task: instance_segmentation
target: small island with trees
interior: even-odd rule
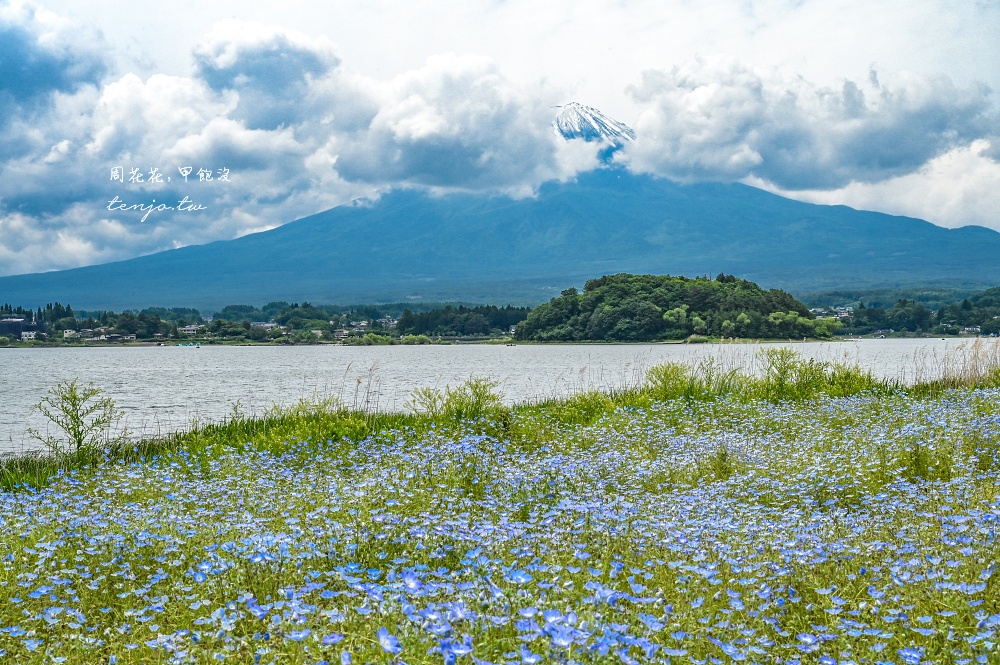
[[[722,273],[713,280],[707,277],[690,278],[681,276],[635,275],[622,273],[587,281],[581,294],[574,288],[563,291],[561,295],[535,308],[515,330],[515,339],[537,341],[600,341],[647,342],[704,338],[746,338],[755,339],[830,338],[841,324],[834,319],[816,318],[807,307],[787,292],[777,289],[766,290],[752,282]]]

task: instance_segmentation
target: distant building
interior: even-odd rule
[[[199,325],[195,324],[191,324],[186,326],[178,327],[177,331],[181,334],[190,335],[197,335],[204,326]]]
[[[30,321],[24,318],[9,317],[0,320],[0,335],[17,339],[36,339],[36,333],[46,331],[46,326],[43,320],[39,321]],[[25,337],[26,333],[31,333],[29,337]]]
[[[79,337],[79,333],[75,330],[68,329],[63,331],[63,339],[69,339]]]
[[[36,331],[25,331],[20,334],[20,340],[35,340],[37,335]]]

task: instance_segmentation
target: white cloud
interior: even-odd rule
[[[849,0],[728,0],[701,4],[678,0],[555,0],[548,2],[472,0],[459,6],[437,0],[411,5],[379,0],[361,4],[243,1],[239,13],[256,21],[231,21],[233,3],[202,3],[185,9],[97,0],[83,4],[50,0],[69,20],[23,1],[0,4],[0,45],[31,55],[31,77],[14,77],[10,59],[0,58],[0,127],[0,274],[76,266],[243,235],[399,186],[530,194],[543,180],[569,178],[598,164],[595,144],[555,140],[549,125],[557,105],[576,98],[636,127],[641,141],[624,154],[632,168],[680,178],[745,180],[801,198],[911,214],[947,225],[988,222],[997,200],[1000,144],[996,99],[977,80],[1000,89],[1000,59],[995,57],[1000,7],[920,0],[859,4]],[[134,202],[191,197],[208,208],[200,214],[161,213],[140,224],[137,215],[108,212],[103,206],[115,194]],[[123,187],[107,177],[114,165],[160,168],[174,178],[169,184]],[[232,182],[200,186],[177,182],[179,165],[230,169]],[[874,62],[878,79],[866,77]]]
[[[339,60],[330,41],[322,37],[313,39],[301,33],[272,25],[229,19],[216,24],[205,38],[193,51],[198,76],[214,89],[236,91],[238,100],[232,115],[253,129],[272,129],[301,122],[313,109],[302,103],[307,96],[311,80],[326,75],[338,66]]]
[[[839,188],[852,181],[875,182],[909,173],[941,154],[983,136],[997,122],[987,87],[958,88],[943,76],[930,78],[907,74],[880,76],[873,70],[862,84],[848,79],[835,89],[817,86],[797,77],[784,77],[780,72],[755,70],[729,58],[700,58],[670,71],[646,71],[640,84],[630,89],[635,100],[646,107],[637,124],[638,141],[624,151],[624,159],[633,169],[678,178],[736,180],[752,176],[786,189]]]
[[[986,157],[990,147],[987,141],[977,140],[966,146],[959,147],[929,161],[915,172],[876,183],[853,182],[840,189],[825,191],[808,190],[794,191],[777,189],[768,183],[750,179],[749,183],[788,197],[810,202],[831,205],[843,204],[859,209],[873,210],[924,219],[939,225],[952,228],[969,225],[985,226],[1000,232],[1000,163]]]

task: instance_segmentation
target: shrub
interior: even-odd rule
[[[116,445],[124,441],[128,433],[125,429],[113,435],[115,429],[123,415],[110,397],[102,397],[103,390],[91,383],[84,387],[79,385],[77,379],[61,382],[50,389],[48,394],[34,407],[61,431],[64,438],[58,438],[47,433],[43,435],[35,428],[27,428],[29,436],[45,445],[53,454],[78,453],[84,450]]]
[[[455,421],[479,419],[498,415],[507,411],[499,394],[494,391],[499,386],[499,382],[493,379],[478,377],[473,377],[456,388],[448,387],[443,390],[425,387],[414,390],[409,404],[410,408],[432,419],[444,418]]]

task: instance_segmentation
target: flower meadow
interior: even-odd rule
[[[585,394],[561,401],[468,413],[415,416],[358,436],[289,436],[276,443],[212,441],[130,459],[110,454],[89,467],[63,470],[45,486],[0,493],[0,661],[23,663],[526,663],[998,663],[1000,635],[1000,490],[1000,388],[946,390],[919,397],[897,390],[790,400],[746,399],[734,394],[664,399],[638,389],[627,395]]]

